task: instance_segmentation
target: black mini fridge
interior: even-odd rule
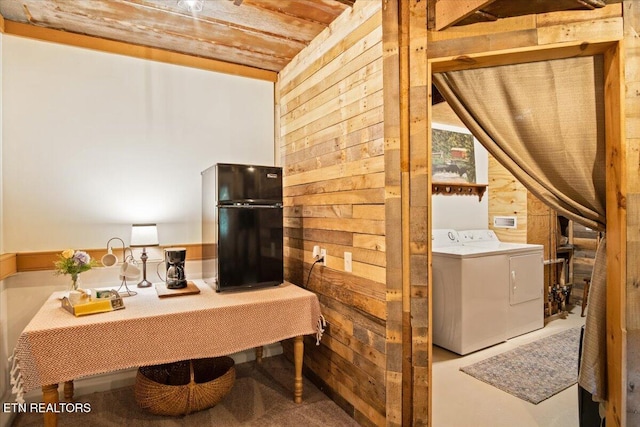
[[[279,285],[283,282],[283,215],[282,192],[282,171],[281,167],[232,164],[217,164],[203,172],[203,246],[208,247],[213,234],[217,248],[216,263],[203,260],[203,276],[205,280],[213,283],[216,291]],[[215,273],[211,270],[214,265]]]

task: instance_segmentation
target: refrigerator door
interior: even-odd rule
[[[282,169],[278,167],[229,164],[217,164],[216,172],[217,188],[217,196],[218,206],[233,204],[262,204],[266,205],[282,203]]]
[[[232,205],[218,207],[218,277],[216,290],[220,291],[237,288],[277,285],[283,283],[283,233],[282,206],[238,206]]]

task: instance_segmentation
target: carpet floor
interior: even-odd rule
[[[66,427],[158,426],[163,427],[204,426],[261,426],[268,427],[359,426],[355,421],[308,380],[304,379],[303,403],[299,404],[293,403],[293,383],[294,373],[293,366],[283,355],[263,359],[262,366],[251,362],[236,365],[236,380],[230,393],[217,405],[210,409],[180,417],[167,417],[155,415],[145,412],[136,405],[132,386],[109,391],[80,396],[75,401],[91,404],[90,413],[58,414],[59,426]],[[12,427],[42,426],[42,414],[28,413],[20,413],[15,420]]]
[[[580,328],[572,328],[486,359],[469,366],[461,367],[460,370],[476,378],[533,404],[537,404],[576,383],[578,374],[578,360]]]

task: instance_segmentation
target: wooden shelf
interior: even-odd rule
[[[459,183],[450,183],[432,182],[432,194],[453,195],[477,195],[480,202],[487,188],[487,184]]]

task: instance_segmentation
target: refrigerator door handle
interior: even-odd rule
[[[241,206],[248,205],[257,205],[261,206],[274,205],[282,205],[282,201],[277,199],[234,199],[230,200],[219,200],[216,205],[220,207],[224,206],[243,205]]]
[[[283,206],[279,204],[275,205],[264,205],[244,204],[236,204],[232,205],[220,205],[217,207],[221,208],[242,209],[263,209],[267,208],[278,209],[282,209]]]

